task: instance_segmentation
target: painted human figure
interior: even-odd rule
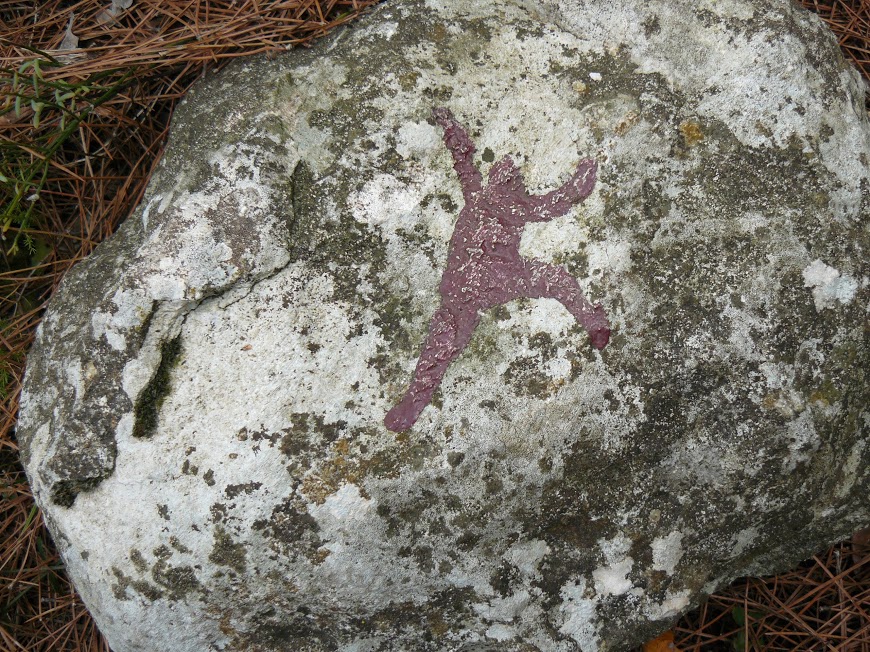
[[[509,155],[491,167],[486,186],[473,162],[476,147],[463,127],[447,108],[435,108],[434,119],[444,132],[444,142],[452,155],[466,204],[460,213],[450,242],[447,265],[440,284],[441,305],[433,316],[425,344],[417,364],[411,385],[400,402],[387,413],[384,423],[388,429],[399,432],[409,429],[416,421],[440,384],[448,367],[469,342],[483,311],[518,298],[553,298],[562,303],[589,334],[592,346],[601,350],[608,343],[610,332],[608,319],[602,306],[591,304],[584,296],[576,280],[563,267],[522,258],[518,250],[525,223],[547,221],[563,215],[590,194],[595,184],[597,165],[593,159],[581,160],[573,176],[560,188],[542,195],[529,195],[520,171]]]

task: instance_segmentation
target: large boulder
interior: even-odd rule
[[[65,278],[46,315],[30,357],[18,434],[25,466],[71,577],[116,652],[334,650],[619,650],[653,636],[711,592],[738,575],[777,571],[870,522],[870,320],[870,133],[861,84],[818,19],[785,0],[616,0],[409,0],[385,4],[356,26],[286,58],[245,60],[199,84],[176,114],[169,148],[141,206],[116,234]]]

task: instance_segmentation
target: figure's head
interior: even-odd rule
[[[520,170],[508,154],[490,168],[488,175],[489,185],[492,187],[500,187],[518,191],[524,188],[522,175]]]

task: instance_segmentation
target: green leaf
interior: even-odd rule
[[[31,265],[36,266],[43,262],[52,251],[52,248],[46,242],[41,239],[29,238],[29,247],[31,255]]]
[[[41,102],[35,100],[31,100],[30,104],[34,114],[33,120],[34,128],[39,128],[41,113],[45,105]]]
[[[22,536],[28,530],[34,521],[38,513],[38,507],[34,504],[31,509],[25,522],[22,527],[21,532]]]

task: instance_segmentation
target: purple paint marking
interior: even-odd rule
[[[561,187],[543,195],[529,195],[520,171],[510,156],[505,156],[489,170],[486,188],[482,182],[482,176],[472,160],[476,147],[463,127],[447,108],[435,108],[432,115],[444,131],[444,142],[452,154],[466,204],[459,215],[449,247],[447,267],[439,287],[442,302],[431,321],[428,336],[416,367],[412,383],[401,401],[387,413],[384,424],[395,433],[407,430],[414,424],[440,384],[448,367],[469,342],[483,311],[521,297],[555,299],[562,303],[588,332],[593,348],[602,349],[608,342],[611,331],[603,306],[592,304],[584,297],[577,281],[562,267],[522,258],[518,250],[523,230],[527,222],[544,222],[563,215],[590,194],[596,181],[597,163],[591,159],[581,160],[574,175]]]

